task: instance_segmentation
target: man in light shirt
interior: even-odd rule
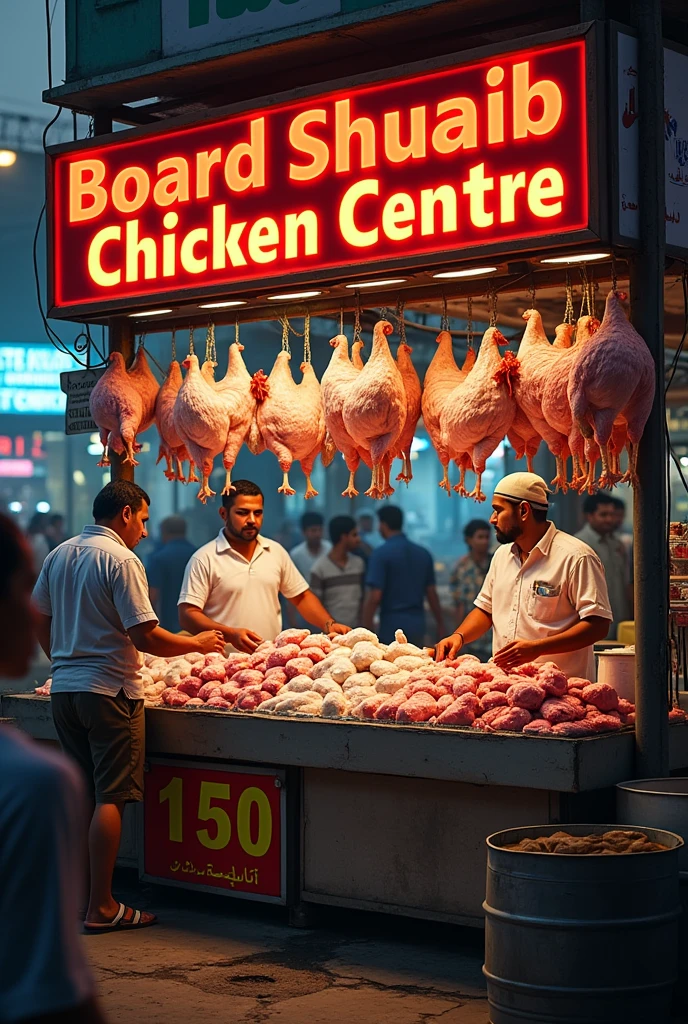
[[[310,586],[311,572],[316,562],[332,548],[330,542],[324,539],[324,518],[320,513],[308,511],[302,515],[300,523],[302,533],[305,541],[293,547],[289,553],[292,560],[301,574]]]
[[[100,491],[93,503],[94,526],[86,526],[80,535],[61,544],[46,557],[32,597],[38,612],[38,640],[52,663],[51,702],[54,722],[62,748],[81,769],[88,788],[92,814],[89,832],[90,897],[84,925],[85,931],[130,930],[155,923],[155,917],[115,901],[111,890],[125,803],[142,801],[144,769],[144,711],[141,652],[167,657],[224,650],[224,639],[212,630],[193,637],[175,635],[161,628],[151,604],[145,570],[133,550],[146,535],[150,499],[144,490],[132,482],[113,481]]]
[[[501,546],[495,553],[485,581],[473,608],[455,632],[436,646],[436,660],[456,657],[462,647],[483,635],[493,627],[493,660],[506,671],[512,671],[526,662],[552,660],[568,675],[594,680],[593,644],[606,636],[612,616],[603,567],[598,557],[587,544],[557,529],[547,518],[549,491],[543,479],[531,473],[513,473],[504,478],[495,488],[490,521]]]
[[[337,619],[356,625],[360,622],[364,578],[366,569],[365,560],[353,552],[359,548],[360,538],[355,520],[347,515],[333,517],[329,524],[329,529],[332,546],[330,551],[319,559],[313,567],[311,575],[311,587],[314,593],[328,608]]]
[[[210,629],[220,631],[227,642],[240,651],[253,652],[263,640],[273,640],[283,627],[279,599],[281,593],[308,623],[323,632],[347,633],[350,627],[337,622],[313,593],[283,547],[260,534],[264,511],[264,499],[261,489],[251,481],[241,480],[233,483],[231,493],[223,497],[219,513],[224,525],[217,538],[199,549],[188,562],[179,599],[179,616],[182,627],[192,633]]]

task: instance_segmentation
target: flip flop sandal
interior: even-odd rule
[[[103,923],[93,923],[83,922],[84,932],[90,934],[98,934],[120,930],[124,931],[144,928],[156,924],[158,919],[155,915],[148,915],[149,919],[144,917],[144,913],[120,903],[118,911],[112,921]]]

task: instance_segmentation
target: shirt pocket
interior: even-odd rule
[[[558,618],[560,595],[544,595],[531,589],[528,596],[527,609],[529,615],[534,621],[544,623],[550,623],[556,621]]]

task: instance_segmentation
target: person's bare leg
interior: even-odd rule
[[[124,804],[96,804],[89,831],[90,898],[86,921],[92,923],[104,923],[113,919],[119,908],[119,903],[114,900],[112,893],[112,879],[121,837]]]

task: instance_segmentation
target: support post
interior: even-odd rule
[[[108,353],[121,352],[126,365],[130,366],[134,357],[135,341],[133,321],[126,319],[110,320],[108,328]],[[134,481],[134,467],[129,464],[123,464],[124,455],[119,455],[110,450],[109,456],[111,461],[111,480]]]
[[[638,32],[638,63],[640,252],[630,262],[631,320],[645,340],[655,361],[655,399],[639,450],[638,465],[639,483],[634,493],[634,553],[636,648],[636,777],[667,776],[669,769],[667,704],[668,670],[668,643],[667,484],[668,462],[664,382],[665,179],[663,123],[664,101],[664,62],[660,0],[634,0],[632,7],[633,22]]]

